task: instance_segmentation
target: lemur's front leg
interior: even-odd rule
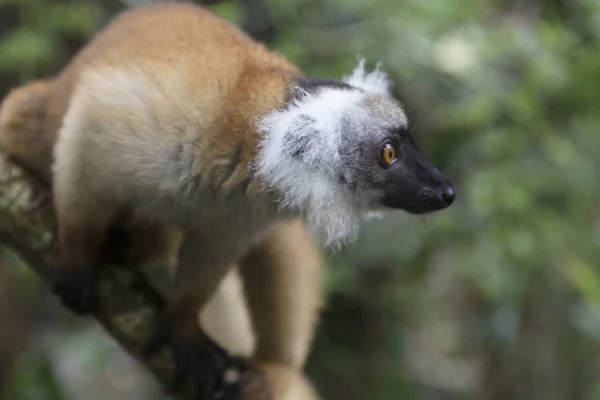
[[[77,169],[63,169],[57,171],[54,191],[55,205],[58,222],[58,230],[60,249],[59,256],[53,271],[52,290],[59,296],[66,307],[78,314],[86,314],[92,310],[94,294],[101,262],[100,258],[102,249],[106,242],[108,235],[119,207],[108,198],[90,188],[90,190],[76,192],[73,188],[78,182],[85,178]]]
[[[173,348],[176,368],[169,391],[178,391],[186,378],[192,377],[193,392],[201,399],[214,399],[241,400],[243,388],[239,376],[250,367],[243,358],[232,356],[205,333],[199,323],[199,312],[216,291],[220,283],[231,268],[231,264],[217,262],[213,259],[207,259],[201,245],[202,235],[189,231],[185,236],[179,253],[177,272],[177,287],[173,296],[159,316],[154,333],[147,346],[147,354],[152,354],[163,344],[168,344]]]

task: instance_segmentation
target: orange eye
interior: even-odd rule
[[[382,158],[384,162],[386,165],[390,165],[396,158],[396,151],[392,144],[388,143],[383,146],[382,151]]]

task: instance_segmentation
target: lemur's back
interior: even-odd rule
[[[191,4],[174,2],[153,4],[124,11],[96,35],[55,78],[17,88],[3,100],[4,114],[0,123],[6,127],[0,134],[0,143],[8,152],[30,154],[18,151],[22,144],[44,141],[45,147],[40,153],[47,154],[47,147],[52,147],[61,126],[75,87],[86,74],[96,71],[97,100],[130,95],[169,116],[169,121],[161,120],[161,115],[153,115],[159,122],[168,123],[179,117],[189,120],[202,121],[207,128],[211,124],[221,125],[234,122],[231,117],[237,114],[256,114],[262,106],[266,110],[282,100],[280,93],[286,89],[290,79],[300,73],[287,60],[269,51],[261,44],[254,41],[237,28],[203,8]],[[228,129],[208,129],[215,132],[229,131],[231,137],[218,137],[225,150],[249,127],[239,122]],[[31,162],[43,170],[49,162],[45,156],[42,162]],[[261,83],[264,89],[257,93],[248,94],[252,87],[260,87]],[[226,104],[229,115],[225,116],[221,111]]]
[[[190,96],[198,96],[194,105],[213,103],[216,97],[231,96],[230,89],[243,90],[244,82],[263,77],[265,69],[271,74],[278,68],[287,76],[299,73],[287,60],[269,51],[261,44],[251,39],[236,27],[200,7],[185,3],[158,3],[125,11],[116,17],[109,26],[100,32],[57,78],[55,90],[70,94],[73,83],[77,81],[82,70],[89,68],[117,69],[143,75],[168,97],[172,95],[171,101],[190,104],[189,99],[179,99],[178,83],[188,86]],[[272,85],[267,85],[265,91],[272,89]],[[235,100],[228,97],[222,101]]]

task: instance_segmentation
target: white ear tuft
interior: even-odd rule
[[[391,82],[387,74],[380,69],[381,63],[377,63],[375,70],[368,73],[365,70],[365,60],[361,59],[358,66],[354,70],[352,74],[343,78],[343,81],[346,83],[364,90],[367,92],[375,93],[386,96],[391,96]]]

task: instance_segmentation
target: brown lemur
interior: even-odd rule
[[[188,3],[165,3],[138,7],[121,13],[88,44],[55,78],[37,84],[45,87],[43,119],[35,116],[25,122],[35,129],[40,125],[57,137],[53,156],[38,162],[52,162],[53,198],[57,215],[61,250],[52,287],[67,307],[81,314],[93,309],[93,291],[99,266],[98,257],[109,232],[116,224],[141,235],[146,227],[157,227],[164,236],[177,236],[177,288],[157,325],[151,348],[168,341],[175,348],[178,376],[195,376],[202,391],[239,399],[238,384],[216,385],[226,368],[238,365],[238,360],[229,356],[201,330],[196,317],[234,265],[239,265],[258,343],[252,363],[265,373],[275,393],[286,390],[266,367],[285,345],[285,334],[273,335],[273,324],[291,327],[298,316],[284,308],[296,289],[285,292],[276,279],[295,263],[305,263],[303,245],[310,255],[310,263],[319,263],[317,255],[312,255],[312,237],[326,247],[336,248],[355,239],[361,220],[373,213],[400,209],[417,215],[443,209],[454,203],[454,188],[412,142],[403,106],[391,96],[389,79],[379,68],[367,73],[362,62],[352,74],[338,81],[306,77],[297,67],[209,11]],[[0,146],[8,148],[15,137],[1,133]],[[2,108],[10,110],[10,95]]]

